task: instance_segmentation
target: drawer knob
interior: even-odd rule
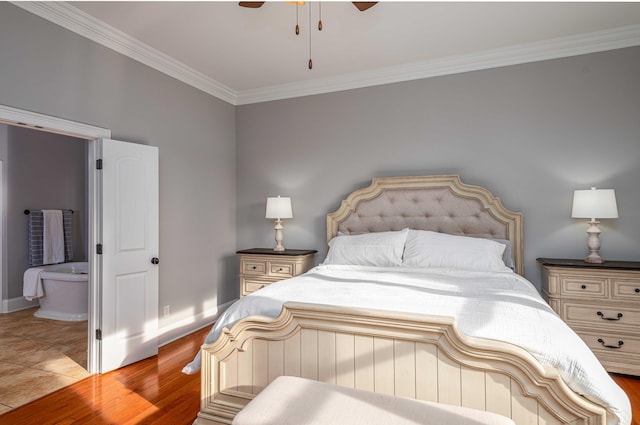
[[[261,285],[259,289],[263,289],[266,285],[264,284],[262,285]]]
[[[618,312],[617,317],[605,317],[603,313],[599,311],[598,310],[597,314],[602,320],[615,321],[616,321],[620,320],[623,316],[623,314]]]
[[[255,270],[257,269],[257,266],[252,266],[252,269]]]
[[[619,340],[617,346],[613,345],[607,345],[602,338],[599,338],[597,341],[604,347],[614,349],[620,349],[624,343],[622,340]]]
[[[635,292],[638,293],[640,293],[640,288],[635,288]]]
[[[283,268],[281,267],[277,270],[281,272],[282,270],[283,272]]]
[[[585,289],[588,287],[584,284],[582,284],[581,287],[581,289]]]

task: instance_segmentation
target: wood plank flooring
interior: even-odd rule
[[[621,375],[612,375],[613,378],[619,386],[623,389],[630,399],[632,410],[632,420],[631,425],[640,425],[640,377],[633,377]]]
[[[120,425],[147,424],[190,425],[195,419],[199,408],[200,374],[187,376],[181,373],[182,367],[191,360],[203,341],[210,327],[206,327],[161,348],[158,356],[103,375],[95,375],[0,416],[0,425],[36,424],[43,425],[115,424]],[[632,425],[640,425],[640,378],[614,375],[614,379],[630,396],[634,417]]]

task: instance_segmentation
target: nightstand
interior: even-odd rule
[[[244,296],[256,291],[272,283],[299,275],[314,267],[316,250],[308,250],[286,249],[283,251],[277,251],[267,248],[252,248],[235,252],[239,255],[240,263],[240,295]]]
[[[585,342],[599,359],[607,371],[640,376],[640,262],[622,261],[607,261],[601,264],[587,263],[581,260],[540,258],[536,260],[542,265],[542,285],[543,295],[553,309]]]

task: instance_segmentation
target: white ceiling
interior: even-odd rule
[[[258,9],[239,7],[237,2],[150,2],[109,1],[105,2],[44,2],[38,5],[15,3],[26,9],[144,62],[179,78],[234,104],[241,104],[345,89],[592,52],[640,44],[640,2],[611,3],[579,2],[381,2],[363,13],[347,2],[321,2],[323,30],[312,29],[311,38],[313,69],[308,70],[309,48],[309,8],[312,14],[312,26],[317,25],[318,3],[312,2],[298,8],[301,36],[295,36],[296,6],[283,2],[268,2]]]

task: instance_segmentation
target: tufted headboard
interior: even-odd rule
[[[516,272],[522,276],[524,272],[523,227],[523,218],[522,213],[513,212],[505,208],[499,198],[483,187],[463,184],[458,175],[436,175],[428,176],[374,178],[368,187],[355,190],[342,202],[338,210],[327,214],[327,242],[338,234],[355,234],[396,230],[401,230],[405,228],[436,231],[441,233],[495,239],[502,239],[511,241]]]

